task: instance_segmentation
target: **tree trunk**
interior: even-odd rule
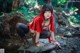
[[[14,0],[12,6],[12,10],[16,10],[19,6],[19,0]]]
[[[24,5],[24,0],[14,0],[12,6],[12,10],[15,10],[21,6]]]

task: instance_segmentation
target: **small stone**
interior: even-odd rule
[[[57,53],[55,51],[51,51],[50,53]]]

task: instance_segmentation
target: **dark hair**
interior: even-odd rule
[[[42,14],[46,13],[44,12],[47,11],[51,11],[49,12],[53,13],[53,6],[50,4],[45,4],[44,6],[43,4],[42,10]]]

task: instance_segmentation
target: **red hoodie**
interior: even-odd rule
[[[43,17],[42,11],[41,11],[39,16],[37,16],[34,18],[32,23],[31,24],[27,24],[31,30],[33,30],[41,33],[42,31],[43,33],[43,29],[42,24],[44,20],[44,15]],[[50,31],[55,31],[54,23],[53,18],[54,20],[53,12],[50,18]]]

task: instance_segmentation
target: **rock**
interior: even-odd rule
[[[64,37],[72,37],[73,36],[71,32],[70,31],[66,31],[65,33],[64,31]]]
[[[61,46],[66,46],[67,45],[66,40],[67,38],[59,36],[56,36],[56,40],[60,43]]]
[[[51,51],[50,53],[57,53],[55,51]]]
[[[32,52],[37,53],[49,53],[54,51],[54,53],[56,53],[55,50],[57,50],[62,49],[58,46],[56,46],[51,43],[43,43],[45,44],[39,47],[35,47],[37,46],[32,45],[28,48],[21,47],[17,50],[22,53],[25,52],[29,52],[34,53]],[[29,39],[29,41],[30,41],[30,40]]]
[[[74,47],[72,48],[70,53],[77,53],[77,49]]]
[[[4,53],[5,49],[0,49],[0,53]]]

